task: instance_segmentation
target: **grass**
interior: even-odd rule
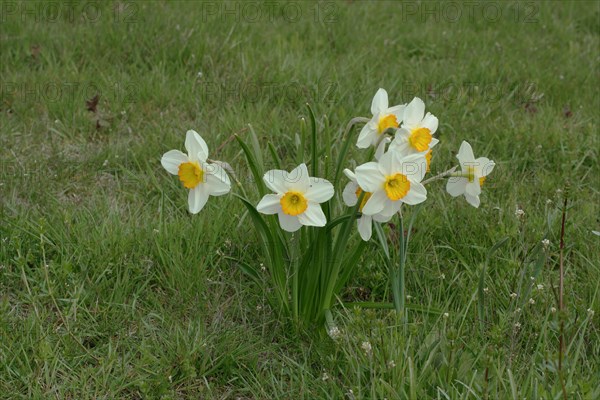
[[[8,399],[164,398],[415,399],[562,398],[557,369],[560,320],[565,330],[564,381],[570,399],[599,398],[600,342],[599,310],[600,238],[590,232],[599,230],[600,198],[598,141],[600,8],[597,2],[492,2],[501,15],[483,14],[483,5],[457,4],[463,15],[457,19],[443,3],[337,2],[276,4],[273,13],[245,14],[244,3],[58,2],[57,18],[45,3],[3,2],[0,28],[2,97],[0,104],[1,207],[0,241],[0,397]],[[204,135],[215,158],[229,161],[244,180],[251,178],[232,133],[246,134],[250,123],[264,146],[270,139],[287,166],[294,166],[294,141],[308,102],[314,108],[323,137],[337,138],[351,117],[368,116],[371,98],[379,86],[386,88],[393,103],[407,102],[417,94],[440,120],[440,144],[431,165],[434,174],[452,165],[461,140],[469,140],[478,154],[490,156],[497,164],[477,210],[445,193],[443,184],[434,184],[412,237],[406,276],[409,309],[408,325],[397,326],[392,311],[339,306],[332,315],[342,335],[334,341],[324,334],[294,333],[265,302],[264,288],[247,278],[225,255],[256,265],[262,262],[257,240],[240,203],[232,196],[213,198],[199,216],[188,215],[185,190],[159,166],[160,156],[169,149],[182,147],[185,130],[192,128]],[[343,302],[392,301],[383,260],[374,243],[364,253],[359,270],[343,294]],[[569,200],[565,238],[565,313],[556,312],[561,204],[566,194]],[[85,101],[100,93],[96,112],[87,111]],[[506,242],[485,261],[489,250],[507,236]],[[546,253],[539,243],[545,237],[551,241]],[[520,220],[513,213],[518,206],[526,213]]]

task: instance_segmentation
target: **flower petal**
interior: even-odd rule
[[[415,152],[413,148],[409,145],[408,139],[410,135],[409,131],[403,128],[399,128],[396,132],[394,140],[391,143],[387,151],[395,151],[401,155],[399,156],[405,156],[411,154]]]
[[[176,175],[178,174],[179,166],[181,164],[189,161],[188,156],[182,152],[178,150],[170,150],[162,156],[161,161],[162,166],[171,174]]]
[[[377,129],[376,123],[372,120],[363,126],[360,132],[356,145],[359,148],[367,148],[372,145],[378,134]]]
[[[354,173],[354,172],[347,168],[346,167],[343,171],[343,172],[349,180],[355,183],[357,183],[356,177]]]
[[[466,193],[465,194],[465,198],[469,204],[476,208],[478,208],[480,204],[480,200],[479,196],[473,196]]]
[[[385,112],[388,107],[388,95],[386,90],[382,88],[379,88],[374,97],[372,101],[371,109],[371,113],[374,115]]]
[[[208,193],[213,196],[220,196],[226,194],[230,191],[231,186],[231,182],[227,174],[223,168],[219,165],[214,163],[210,164],[205,163],[203,166],[205,173],[205,185],[206,183]]]
[[[495,166],[495,163],[491,160],[485,157],[481,157],[475,160],[475,172],[478,177],[484,177],[491,173]]]
[[[302,163],[288,174],[285,179],[285,183],[286,187],[290,190],[294,190],[298,191],[302,193],[306,193],[310,186],[310,179],[308,171],[306,164]]]
[[[368,162],[357,167],[355,171],[358,183],[361,188],[368,192],[373,192],[381,188],[381,186],[385,179],[384,175],[380,171],[378,163],[374,162]]]
[[[399,169],[395,170],[394,165],[398,165],[397,161],[399,156],[399,153],[395,151],[388,151],[381,156],[378,161],[378,165],[380,173],[384,176],[394,173],[399,171]],[[358,167],[357,170],[358,172]]]
[[[467,142],[463,141],[459,149],[457,156],[458,159],[461,164],[466,163],[471,163],[475,160],[472,149],[471,145]]]
[[[415,205],[421,203],[427,199],[427,191],[425,187],[421,183],[412,181],[410,183],[410,190],[401,200],[405,203],[409,205]]]
[[[302,214],[298,215],[298,220],[302,225],[309,226],[313,226],[320,227],[325,226],[327,221],[325,215],[322,210],[320,205],[317,203],[309,201],[307,209]]]
[[[372,219],[370,216],[363,214],[358,220],[358,230],[361,237],[363,241],[369,241],[372,235]]]
[[[188,201],[189,209],[190,213],[195,214],[199,213],[203,208],[208,200],[209,194],[206,190],[204,184],[199,184],[193,189],[189,191],[188,197]]]
[[[384,202],[384,206],[382,210],[379,214],[383,217],[392,219],[391,218],[400,210],[402,203],[402,201],[393,201],[388,198],[386,195]]]
[[[438,118],[436,117],[432,114],[428,112],[421,123],[422,126],[430,130],[430,132],[432,135],[437,131],[439,123]]]
[[[456,197],[464,194],[466,189],[466,185],[468,182],[468,178],[458,177],[450,177],[447,182],[446,189],[451,196]]]
[[[279,194],[282,194],[288,191],[286,183],[288,172],[283,170],[270,170],[263,175],[263,180],[267,187],[271,190]]]
[[[386,111],[387,114],[392,114],[396,117],[398,124],[401,124],[403,120],[406,106],[406,104],[402,104],[404,105],[398,105],[388,108]]]
[[[384,208],[387,197],[383,190],[379,190],[374,192],[370,198],[367,201],[362,210],[362,213],[368,215],[373,215],[381,212]]]
[[[423,119],[425,110],[425,104],[420,98],[416,97],[406,106],[403,120],[405,125],[410,128],[416,127],[420,125]]]
[[[473,182],[468,182],[465,189],[465,194],[467,194],[474,197],[478,196],[481,192],[481,188],[480,184],[478,180],[474,180]]]
[[[373,220],[380,223],[384,223],[389,221],[393,216],[395,214],[387,215],[383,215],[379,213],[380,214],[374,214],[372,217]]]
[[[342,195],[344,203],[348,206],[351,207],[355,205],[358,199],[356,195],[356,193],[359,187],[357,183],[353,182],[348,182],[343,191]]]
[[[374,157],[378,161],[385,152],[386,146],[386,145],[391,142],[390,138],[386,136],[380,142],[375,152]]]
[[[259,203],[256,207],[257,211],[263,214],[267,214],[269,215],[279,213],[282,211],[280,200],[280,196],[276,194],[266,194]]]
[[[282,229],[288,232],[294,232],[300,229],[302,225],[299,221],[298,216],[293,216],[286,214],[282,212],[279,212],[278,215],[280,225]]]
[[[425,157],[425,152],[420,153],[414,153],[406,156],[400,159],[400,166],[393,165],[397,171],[401,171],[405,175],[413,181],[420,182],[423,178],[427,171],[427,161]]]
[[[190,160],[195,161],[205,162],[208,157],[209,152],[208,147],[205,141],[198,133],[193,130],[188,130],[186,134],[185,147],[188,153]]]
[[[310,177],[310,185],[308,189],[305,193],[305,197],[310,201],[318,203],[322,203],[332,198],[334,194],[334,188],[332,184],[328,181],[324,179],[320,178]]]

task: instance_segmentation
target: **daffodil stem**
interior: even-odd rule
[[[459,166],[456,166],[440,174],[430,178],[426,179],[427,180],[420,182],[424,185],[425,185],[434,181],[442,179],[455,173],[455,172],[458,167]]]
[[[399,215],[398,249],[396,253],[397,257],[397,263],[393,262],[390,263],[390,278],[392,287],[393,303],[398,317],[402,320],[404,320],[405,305],[405,281],[404,277],[405,271],[405,261],[406,259],[405,254],[406,248],[404,234],[404,227],[402,214],[400,212]]]
[[[299,319],[299,262],[297,255],[297,251],[298,241],[295,234],[292,232],[290,242],[290,259],[293,269],[292,274],[292,305],[294,322],[297,326]]]

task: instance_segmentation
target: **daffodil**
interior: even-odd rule
[[[374,220],[378,222],[388,222],[392,217],[385,217],[379,214],[371,215],[367,215],[362,212],[365,205],[371,196],[371,192],[365,192],[360,205],[359,206],[359,211],[361,214],[357,221],[359,234],[364,241],[370,240],[372,233],[372,221]],[[344,173],[350,181],[345,187],[343,191],[343,200],[346,205],[350,207],[354,207],[363,192],[357,181],[355,174],[350,169],[345,169]]]
[[[426,200],[427,192],[424,186],[420,183],[426,171],[426,162],[424,154],[420,153],[403,156],[399,153],[394,151],[388,151],[376,162],[368,162],[356,168],[356,177],[358,185],[364,190],[372,194],[362,208],[362,212],[367,215],[373,216],[378,214],[381,219],[390,218],[399,211],[402,203],[413,205],[418,204]]]
[[[377,152],[382,155],[386,143],[380,137],[388,128],[397,129],[402,121],[406,105],[397,105],[389,108],[388,95],[385,89],[380,88],[376,93],[372,101],[371,110],[373,117],[362,129],[357,140],[357,147],[362,148],[367,148],[370,146],[377,146]]]
[[[390,150],[394,150],[406,155],[417,153],[423,153],[427,154],[428,166],[432,156],[431,149],[440,141],[432,136],[436,132],[439,123],[437,118],[429,112],[425,115],[425,103],[419,98],[415,97],[406,107],[404,111],[402,124],[396,132],[395,138],[390,145]]]
[[[487,158],[483,157],[475,159],[471,145],[467,142],[463,141],[457,155],[461,168],[462,172],[452,174],[447,183],[446,189],[451,196],[455,197],[464,195],[468,203],[475,207],[479,207],[480,203],[479,197],[481,189],[488,174],[491,173],[495,165],[495,163]]]
[[[185,146],[187,154],[177,150],[171,150],[164,154],[161,160],[162,166],[170,173],[178,176],[184,187],[190,190],[188,198],[189,211],[194,214],[200,212],[205,205],[209,196],[220,196],[229,192],[231,185],[228,175],[220,165],[207,162],[209,151],[206,143],[198,133],[190,129],[186,134]]]
[[[322,227],[327,223],[326,218],[319,204],[329,200],[334,195],[334,189],[332,184],[326,180],[309,176],[307,166],[303,163],[290,172],[282,170],[270,170],[263,177],[265,184],[276,194],[268,194],[263,197],[257,206],[257,210],[264,214],[277,214],[281,228],[288,232],[296,232],[302,225]]]

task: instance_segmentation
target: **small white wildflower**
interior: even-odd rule
[[[445,280],[446,277],[444,273],[443,273],[440,275],[440,279]]]
[[[521,209],[517,207],[515,211],[515,216],[520,219],[524,217],[525,213],[524,210]]]
[[[517,297],[517,293],[514,293],[514,292],[510,294],[510,298],[513,299]]]
[[[158,232],[159,234],[159,231],[156,227],[155,229],[154,227],[153,232],[157,234]]]
[[[515,311],[515,313],[520,313],[521,312],[521,308],[517,308]]]
[[[329,378],[328,374],[325,372],[323,372],[322,377],[321,376],[322,381],[327,381]]]
[[[535,277],[531,276],[530,275],[530,280],[533,281],[535,280]]]
[[[258,311],[262,310],[262,306],[261,305],[257,305],[256,308],[257,312]]]
[[[544,248],[547,249],[550,245],[550,241],[547,239],[543,239],[541,242]]]
[[[444,312],[446,313],[443,313],[443,316],[446,320],[449,316],[449,313],[448,312]]]
[[[107,167],[109,163],[108,159],[105,159],[102,165],[103,167]]]
[[[546,202],[547,205],[549,205],[553,203],[554,202],[550,199],[547,199]]]
[[[169,382],[172,383],[172,375],[169,375],[168,378]]]
[[[538,284],[537,287],[538,290],[542,290],[544,289],[544,285],[542,284]]]
[[[410,295],[406,295],[406,299],[409,300],[413,299],[412,298],[412,296]]]
[[[590,317],[593,317],[595,313],[593,309],[589,308],[588,307],[587,312]]]
[[[372,347],[369,341],[363,341],[361,345],[362,350],[364,351],[367,356],[370,356],[372,353]]]
[[[514,325],[515,330],[516,329],[520,329],[521,328],[521,324],[518,322],[517,321]]]
[[[337,326],[332,326],[328,331],[328,335],[332,338],[330,339],[336,340],[341,336],[341,332]]]
[[[490,288],[486,287],[483,289],[484,293],[489,293],[489,289]]]
[[[533,305],[534,303],[535,305],[535,300],[532,298],[530,298],[529,301],[529,303]]]
[[[395,360],[389,360],[387,364],[388,368],[391,369],[395,367],[396,367],[396,365],[394,361]]]
[[[556,313],[557,309],[555,307],[551,307],[550,311],[552,312],[550,313]]]
[[[266,271],[266,268],[263,263],[260,263],[261,272],[262,270],[263,272]]]
[[[346,394],[347,397],[351,400],[355,400],[355,397],[352,389],[349,389],[349,390]]]

